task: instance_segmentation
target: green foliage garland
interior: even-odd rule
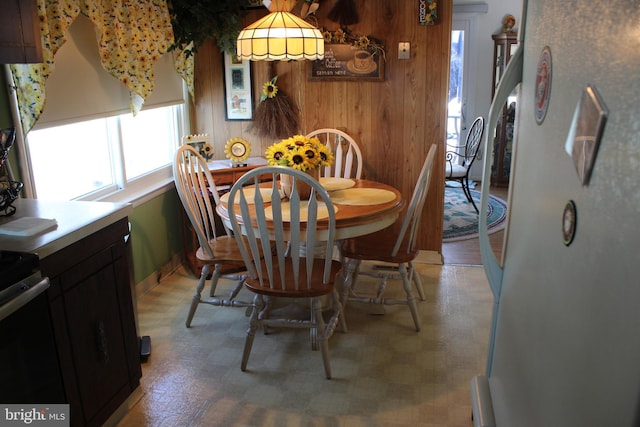
[[[240,0],[170,0],[168,4],[173,28],[175,41],[170,49],[184,49],[193,41],[193,46],[185,50],[185,55],[192,55],[208,38],[215,38],[221,50],[231,53],[235,52],[236,40],[241,28],[242,19],[246,12],[246,3]]]

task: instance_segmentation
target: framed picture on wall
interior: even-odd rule
[[[378,53],[374,53],[367,49],[360,49],[348,44],[329,44],[325,43],[325,56],[323,60],[310,61],[310,80],[365,80],[384,81],[384,58]]]
[[[252,120],[253,114],[253,105],[251,71],[251,62],[239,60],[237,56],[224,52],[224,72],[225,104],[226,120]]]

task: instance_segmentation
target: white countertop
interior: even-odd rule
[[[16,213],[9,217],[0,217],[0,225],[24,217],[29,217],[55,219],[57,223],[57,228],[31,236],[16,236],[0,235],[0,250],[34,253],[38,254],[41,259],[88,236],[105,227],[131,214],[134,207],[129,203],[87,202],[75,201],[51,201],[32,199],[17,199],[13,204],[16,208]]]

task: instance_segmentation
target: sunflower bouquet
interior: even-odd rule
[[[266,158],[269,165],[279,165],[291,167],[301,171],[309,171],[318,168],[332,165],[334,161],[334,157],[331,151],[315,137],[310,138],[302,135],[295,135],[295,136],[285,139],[268,147],[266,151]]]

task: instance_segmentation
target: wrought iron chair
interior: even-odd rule
[[[430,181],[436,149],[436,145],[432,145],[427,155],[413,193],[410,203],[404,212],[390,227],[374,233],[344,240],[339,243],[341,254],[347,261],[342,298],[343,310],[349,300],[374,304],[387,305],[403,304],[408,306],[412,316],[416,331],[420,331],[421,327],[416,303],[412,290],[412,281],[417,286],[420,297],[424,299],[423,289],[419,274],[415,273],[413,262],[419,252],[416,242],[421,217]],[[354,288],[359,274],[368,275],[381,279],[374,297],[356,295]],[[399,274],[406,297],[404,300],[385,298],[384,293],[388,279],[395,279]],[[371,261],[395,264],[393,269],[376,269],[372,273],[360,271],[361,261]],[[393,247],[385,242],[395,242]]]
[[[445,181],[455,181],[459,182],[467,199],[473,206],[477,213],[479,211],[472,197],[469,186],[469,174],[478,152],[484,130],[484,119],[481,117],[477,117],[472,124],[466,137],[464,146],[450,147],[454,149],[445,153],[446,159]]]
[[[320,345],[326,377],[331,379],[328,342],[342,316],[342,308],[338,294],[334,287],[334,279],[339,273],[342,265],[331,258],[335,232],[335,216],[334,207],[328,194],[318,182],[305,173],[288,167],[268,166],[255,169],[242,176],[231,189],[227,203],[230,222],[249,274],[244,285],[255,294],[253,311],[243,353],[241,369],[246,370],[256,331],[260,326],[265,329],[285,327],[310,329],[311,341]],[[271,310],[274,299],[281,301],[305,299],[309,301],[311,309],[304,318],[291,317],[279,310]],[[282,199],[276,178],[286,174],[292,178],[292,193],[289,199]],[[302,200],[296,189],[302,182],[311,186],[311,194],[308,200]],[[322,301],[324,297],[330,297],[332,313],[328,321],[324,321]],[[260,177],[271,175],[271,186],[259,188]],[[300,246],[306,242],[306,257],[301,256]],[[264,257],[259,257],[260,249],[265,253]],[[273,252],[269,249],[273,243]],[[347,329],[343,321],[342,327]]]
[[[190,307],[185,327],[190,327],[197,308],[199,304],[207,304],[215,306],[249,307],[254,304],[250,301],[242,301],[237,298],[247,274],[223,274],[223,268],[229,268],[232,272],[245,271],[244,261],[241,255],[235,238],[229,229],[225,228],[226,234],[219,236],[216,233],[214,210],[220,199],[212,176],[206,162],[194,147],[186,144],[180,147],[176,153],[173,166],[174,180],[179,197],[198,238],[199,246],[196,253],[196,257],[205,264],[202,269]],[[228,278],[237,282],[227,297],[215,297],[216,288],[221,277]],[[207,279],[211,275],[210,297],[203,299],[201,295]],[[210,201],[213,196],[214,202]]]

